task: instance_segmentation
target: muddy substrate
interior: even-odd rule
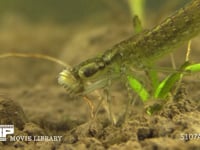
[[[15,124],[15,132],[13,136],[45,136],[52,137],[56,135],[62,136],[61,140],[49,139],[49,141],[23,141],[19,139],[15,141],[9,141],[10,136],[7,137],[7,141],[0,143],[2,149],[43,149],[52,150],[56,149],[61,150],[71,149],[73,150],[79,149],[83,150],[90,149],[96,149],[98,150],[109,149],[113,150],[118,149],[130,149],[141,150],[139,149],[153,150],[157,149],[161,150],[168,149],[198,149],[200,146],[200,130],[199,126],[200,122],[199,113],[200,107],[194,102],[187,99],[180,99],[175,102],[167,102],[164,108],[155,115],[150,116],[145,113],[136,114],[133,110],[124,124],[119,125],[121,126],[112,125],[108,120],[101,116],[87,122],[83,122],[68,120],[55,122],[46,117],[42,117],[35,121],[30,121],[20,105],[16,102],[4,96],[1,96],[0,101],[0,120],[1,124]]]

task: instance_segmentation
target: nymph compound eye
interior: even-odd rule
[[[81,93],[83,90],[83,85],[81,83],[80,79],[79,79],[74,75],[72,70],[70,69],[67,69],[63,70],[63,71],[59,73],[58,82],[61,85],[66,89],[68,93],[73,95],[74,94]]]
[[[94,62],[84,65],[79,69],[78,74],[80,77],[80,78],[85,79],[94,77],[103,67],[104,69],[104,63],[100,62],[96,63],[97,62]]]

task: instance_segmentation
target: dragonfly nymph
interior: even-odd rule
[[[158,25],[150,30],[134,36],[117,44],[110,49],[106,51],[101,55],[95,58],[87,60],[72,68],[67,68],[62,71],[59,75],[58,80],[59,84],[65,87],[68,93],[72,95],[79,95],[87,93],[99,88],[105,87],[110,79],[111,80],[121,77],[122,73],[128,74],[127,68],[131,66],[135,68],[142,69],[142,68],[161,56],[170,52],[197,35],[200,31],[200,0],[193,0],[183,8],[182,8],[166,19]]]

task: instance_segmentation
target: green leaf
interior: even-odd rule
[[[173,87],[177,81],[178,81],[182,78],[183,74],[183,72],[185,69],[186,68],[190,65],[189,62],[185,62],[180,68],[179,70],[181,71],[177,72],[176,72],[170,75],[161,82],[157,88],[154,94],[154,97],[157,98],[166,98],[166,97]]]
[[[154,94],[154,97],[157,98],[166,98],[166,97],[170,91],[177,81],[181,79],[182,75],[182,73],[175,73],[171,75],[170,75],[161,82],[157,88]]]
[[[158,73],[157,71],[153,69],[153,71],[151,68],[149,71],[148,69],[148,73],[147,71],[149,77],[151,81],[152,89],[152,91],[155,91],[157,88],[159,84]]]
[[[187,66],[185,69],[185,71],[190,71],[191,73],[198,72],[200,71],[200,64],[194,64]]]
[[[139,81],[130,76],[127,76],[128,81],[132,89],[139,95],[143,102],[147,101],[149,97],[150,97],[148,92]]]

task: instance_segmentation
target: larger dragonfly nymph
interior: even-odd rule
[[[87,93],[98,88],[105,87],[108,82],[108,80],[112,80],[118,78],[122,75],[123,70],[127,71],[126,70],[130,65],[135,68],[142,68],[148,65],[148,63],[153,61],[163,55],[170,52],[197,35],[200,31],[200,0],[193,0],[188,4],[166,19],[161,23],[150,30],[134,36],[115,45],[110,49],[106,51],[101,55],[97,57],[87,60],[72,68],[66,68],[59,74],[58,83],[64,86],[69,94],[78,95]]]

